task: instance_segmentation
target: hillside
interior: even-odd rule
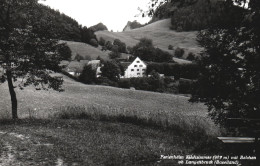
[[[42,118],[54,113],[54,111],[62,106],[96,106],[103,109],[109,108],[116,109],[122,109],[123,112],[128,111],[137,113],[141,111],[142,116],[149,112],[158,113],[158,111],[165,114],[172,114],[172,111],[179,114],[192,115],[198,115],[202,117],[206,117],[206,107],[201,104],[195,104],[189,103],[187,97],[169,94],[164,94],[152,92],[140,91],[136,91],[105,86],[87,85],[77,82],[63,75],[64,79],[64,92],[48,91],[39,91],[34,88],[25,88],[23,91],[16,88],[19,108],[18,112],[20,117],[27,117],[30,112]],[[9,110],[11,109],[8,88],[6,83],[0,85],[0,118],[9,114]]]
[[[0,164],[9,165],[53,165],[105,165],[109,162],[112,165],[150,165],[157,162],[161,154],[166,155],[172,153],[191,154],[197,143],[201,141],[201,138],[208,138],[208,136],[202,135],[198,130],[213,136],[219,131],[206,116],[206,107],[201,104],[190,104],[187,97],[182,96],[141,91],[129,90],[103,86],[86,85],[76,82],[65,76],[64,76],[64,92],[48,91],[39,91],[32,87],[28,87],[23,90],[16,89],[19,107],[18,112],[20,118],[25,118],[14,123],[5,119],[10,118],[11,104],[7,84],[1,84],[0,91]],[[175,126],[175,130],[171,129],[152,127],[158,125],[162,127]],[[144,125],[147,123],[151,125]]]
[[[145,37],[153,40],[155,47],[158,47],[165,51],[167,51],[171,53],[173,53],[173,51],[168,50],[168,45],[173,45],[175,49],[176,48],[179,47],[184,49],[185,51],[185,55],[186,57],[189,52],[192,52],[196,54],[200,52],[203,48],[199,47],[196,41],[196,31],[186,32],[178,32],[171,30],[170,31],[171,21],[170,19],[165,19],[150,24],[140,28],[127,31],[123,32],[118,32],[100,31],[95,33],[97,37],[98,38],[102,37],[106,40],[112,41],[115,39],[119,39],[123,42],[125,42],[127,46],[133,46],[139,42],[139,39]],[[180,60],[185,63],[188,61]]]
[[[88,44],[80,42],[66,41],[61,41],[66,43],[67,43],[67,44],[71,50],[72,52],[72,59],[74,59],[74,57],[78,54],[84,57],[88,56],[91,57],[92,60],[96,59],[99,56],[104,59],[108,59],[108,52],[102,51],[98,48],[92,46]]]

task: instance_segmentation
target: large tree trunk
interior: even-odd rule
[[[9,70],[6,71],[7,77],[8,85],[11,98],[12,108],[12,118],[14,119],[18,119],[17,110],[18,105],[17,103],[17,99],[13,84],[12,77],[12,72]]]

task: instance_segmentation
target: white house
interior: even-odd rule
[[[122,75],[121,78],[128,78],[137,77],[141,77],[145,76],[146,71],[147,67],[147,64],[144,62],[138,57],[131,63],[127,62],[123,62],[121,63],[125,69],[125,73],[123,77]]]

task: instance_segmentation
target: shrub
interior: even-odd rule
[[[92,69],[92,66],[90,65],[86,65],[83,70],[80,76],[79,77],[79,81],[84,83],[89,84],[95,83],[96,79],[96,71]]]
[[[131,85],[130,83],[130,79],[121,79],[118,81],[118,85],[120,88],[124,88],[129,89]]]
[[[199,69],[198,65],[194,63],[188,64],[167,63],[166,63],[149,63],[146,70],[147,74],[154,70],[157,72],[158,72],[165,75],[166,76],[173,76],[177,79],[179,78],[196,79],[198,78],[199,70]]]
[[[103,67],[101,67],[101,72],[102,72],[101,74],[102,76],[107,78],[111,80],[116,82],[117,81],[119,80],[119,75],[120,77],[121,71],[119,65],[114,61],[107,61],[106,63],[105,61]]]
[[[126,49],[126,44],[118,39],[115,39],[113,43],[114,46],[118,46],[118,51],[122,53],[126,53],[127,52]]]
[[[84,59],[87,60],[91,61],[92,59],[90,55],[86,55],[85,54]]]
[[[98,47],[98,43],[96,39],[91,39],[89,42],[89,44],[95,47]]]
[[[195,54],[191,52],[190,52],[187,57],[187,60],[194,61],[195,59]]]
[[[105,47],[109,50],[111,50],[113,46],[111,41],[107,41],[105,45]]]
[[[120,58],[121,57],[121,53],[119,51],[119,47],[116,45],[115,44],[112,48],[112,50],[109,54],[109,58],[112,59]]]
[[[74,59],[74,60],[81,61],[79,60],[84,60],[84,57],[77,53]]]
[[[177,47],[174,53],[175,57],[181,58],[184,54],[184,49],[182,48]]]
[[[58,49],[59,54],[60,54],[64,61],[65,60],[71,60],[72,53],[70,48],[69,48],[67,44],[62,44]]]
[[[169,45],[168,48],[169,50],[173,50],[173,46],[171,45]]]
[[[99,45],[104,46],[105,46],[106,42],[104,38],[102,37],[100,37],[99,41]]]
[[[193,81],[188,79],[180,79],[179,82],[179,93],[188,94],[190,94],[192,91],[192,86],[193,88],[192,84],[193,86]]]
[[[127,46],[127,50],[129,54],[133,54],[133,48],[129,46]]]

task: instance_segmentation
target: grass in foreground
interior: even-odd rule
[[[2,122],[0,126],[0,131],[5,132],[5,134],[1,134],[0,145],[1,148],[1,142],[7,144],[11,145],[14,163],[24,165],[35,164],[46,165],[57,165],[58,162],[66,165],[165,165],[163,161],[160,162],[160,155],[178,155],[193,154],[193,149],[191,145],[187,143],[187,139],[179,133],[177,133],[173,130],[161,130],[161,129],[121,123],[116,123],[87,120],[62,120],[58,119],[54,120],[41,120],[37,119],[33,120],[25,120],[17,121],[15,125],[13,122]],[[173,165],[175,161],[171,161],[172,165]]]

